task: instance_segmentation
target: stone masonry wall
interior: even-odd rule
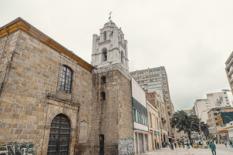
[[[60,54],[26,33],[22,31],[18,31],[8,36],[0,39],[0,101],[0,143],[16,142],[19,143],[32,143],[37,154],[38,155],[43,155],[47,154],[50,126],[51,122],[55,116],[61,113],[66,115],[70,120],[71,126],[70,155],[73,155],[75,151],[75,147],[79,141],[84,144],[88,144],[91,126],[91,119],[92,89],[92,74],[88,71],[79,66],[76,62],[65,56]],[[58,91],[58,83],[59,71],[62,64],[69,66],[73,71],[72,94],[66,94]]]
[[[131,94],[131,90],[130,79],[126,78],[120,71],[116,70],[107,70],[109,71],[104,71],[100,73],[93,74],[93,84],[95,92],[93,94],[93,98],[96,98],[96,102],[94,103],[93,108],[96,112],[91,114],[93,118],[92,121],[93,127],[92,132],[93,138],[92,140],[95,145],[95,150],[93,155],[98,154],[99,148],[99,134],[104,134],[104,149],[105,155],[131,155],[134,149],[133,146],[133,126],[132,109]],[[106,100],[101,100],[101,92],[106,92]],[[101,81],[102,76],[106,76],[106,82],[104,85]]]
[[[118,85],[119,89],[118,97],[119,107],[118,117],[119,121],[118,127],[119,129],[118,133],[119,131],[118,149],[119,155],[133,155],[134,153],[134,143],[133,139],[134,135],[133,128],[133,122],[132,101],[132,94],[131,81],[127,78],[120,73],[122,72],[118,72],[117,74],[118,76],[118,80],[120,81]]]

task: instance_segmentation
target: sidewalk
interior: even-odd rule
[[[153,151],[154,152],[148,152],[140,155],[156,155],[154,154],[159,155],[183,155],[184,153],[188,155],[190,154],[191,155],[194,149],[190,148],[191,149],[177,148],[173,150],[172,150],[169,148],[161,148],[161,149]]]
[[[162,148],[162,149],[154,151],[155,152],[148,152],[141,155],[212,155],[210,149],[207,149],[199,148],[200,149],[192,148],[189,149],[179,148],[172,150],[168,148]],[[229,155],[233,154],[233,148],[228,147],[227,149],[225,146],[226,145],[217,145],[217,154],[222,155]]]
[[[230,146],[228,145],[226,148],[224,144],[217,144],[217,149],[228,150],[232,151],[233,153],[233,148]]]

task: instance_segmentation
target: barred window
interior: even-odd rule
[[[71,93],[72,85],[72,78],[73,72],[71,68],[65,65],[62,65],[62,67],[60,71],[60,75],[59,78],[60,76],[59,83],[59,90],[62,91],[66,92],[67,93]]]

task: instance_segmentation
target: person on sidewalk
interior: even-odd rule
[[[233,149],[233,144],[231,140],[229,140],[229,144]]]
[[[227,147],[227,140],[225,140],[224,142],[226,149]]]
[[[212,155],[216,155],[216,146],[212,140],[209,144],[210,150],[211,148]]]

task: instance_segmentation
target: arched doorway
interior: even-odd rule
[[[66,115],[60,114],[53,119],[51,124],[49,140],[48,147],[47,155],[68,155],[69,153],[70,132],[71,131],[70,122]]]

